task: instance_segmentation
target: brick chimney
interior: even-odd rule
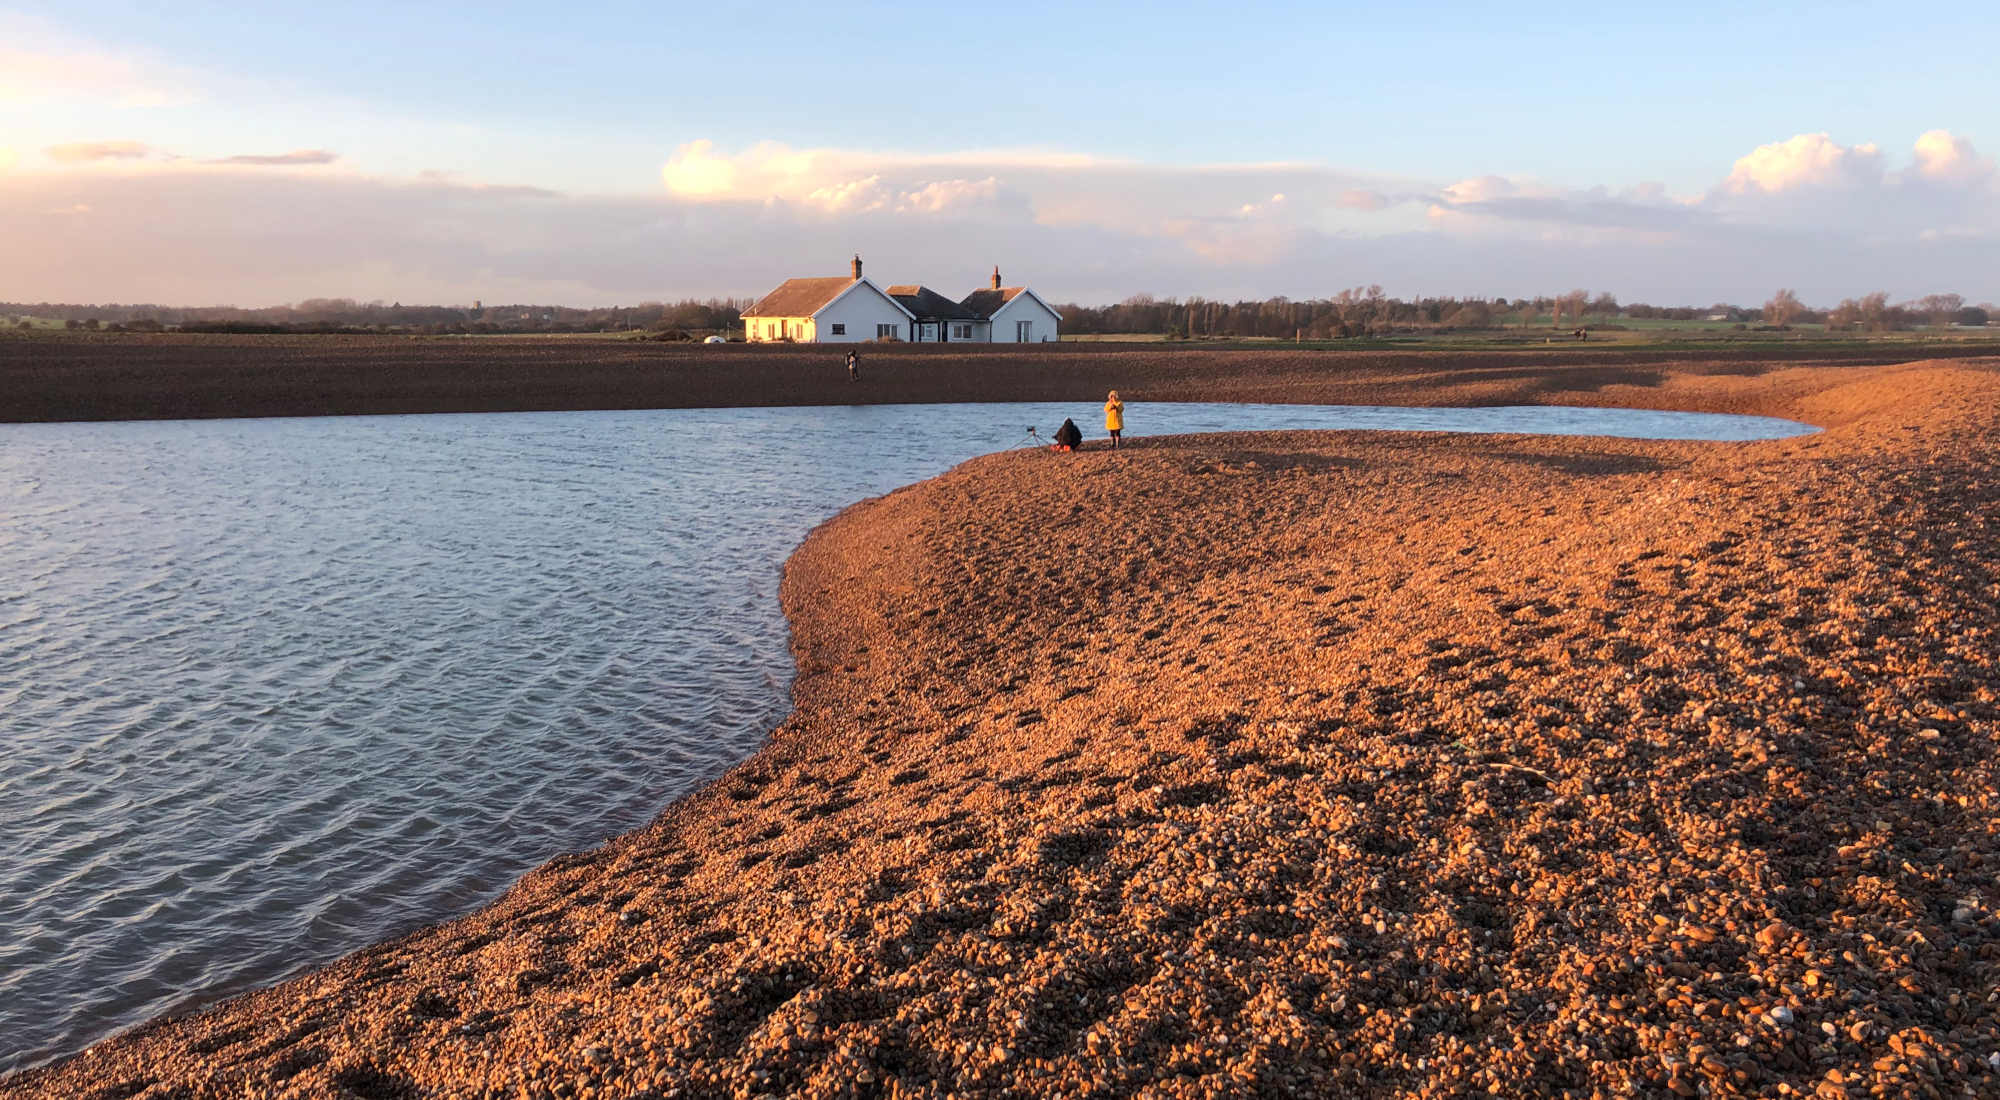
[[[1002,281],[999,269],[996,264],[992,278],[992,289],[997,290],[1002,289]]]
[[[862,279],[863,275],[863,264],[861,258],[856,254],[852,261],[852,276],[853,280],[858,281]]]

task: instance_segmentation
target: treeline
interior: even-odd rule
[[[1702,321],[1783,330],[1795,325],[1819,325],[1835,331],[1882,331],[1986,325],[2000,312],[1993,305],[1970,306],[1957,294],[1935,295],[1893,304],[1882,291],[1821,308],[1807,307],[1791,290],[1780,290],[1760,308],[1721,303],[1706,307],[1621,304],[1613,295],[1579,290],[1561,295],[1508,299],[1429,297],[1408,300],[1386,296],[1379,286],[1349,288],[1323,299],[1240,301],[1159,299],[1145,293],[1107,306],[1059,305],[1065,335],[1161,335],[1184,339],[1272,338],[1321,340],[1424,332],[1603,327],[1629,320]],[[415,335],[648,331],[668,340],[741,332],[740,316],[753,299],[720,298],[587,309],[544,305],[444,307],[331,298],[265,308],[0,303],[0,320],[26,329],[51,322],[84,330],[252,333],[382,333]]]
[[[151,304],[80,305],[52,303],[0,303],[0,316],[18,327],[34,327],[36,322],[58,322],[71,329],[110,331],[164,331],[240,333],[383,333],[417,335],[647,331],[696,333],[725,332],[737,326],[741,312],[752,304],[752,299],[717,298],[589,309],[529,304],[461,307],[425,306],[331,298],[259,309],[228,307],[170,307]]]
[[[1783,329],[1796,324],[1824,325],[1835,330],[1891,331],[1924,326],[1984,326],[1992,320],[1993,306],[1968,306],[1960,295],[1937,295],[1890,306],[1885,292],[1848,300],[1828,309],[1808,309],[1790,290],[1781,290],[1761,308],[1720,303],[1707,307],[1662,307],[1644,303],[1620,304],[1613,295],[1575,290],[1565,295],[1490,299],[1443,297],[1408,300],[1386,296],[1379,286],[1343,290],[1325,299],[1296,300],[1280,297],[1259,301],[1165,300],[1142,294],[1110,306],[1060,305],[1066,335],[1160,335],[1185,339],[1258,337],[1319,340],[1405,333],[1540,327],[1571,328],[1617,324],[1621,319],[1703,321]]]

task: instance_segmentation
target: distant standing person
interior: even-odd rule
[[[1105,423],[1114,447],[1117,448],[1122,437],[1124,406],[1117,391],[1111,391],[1104,407]]]
[[[850,350],[846,358],[846,365],[851,381],[858,381],[860,357],[857,350]]]

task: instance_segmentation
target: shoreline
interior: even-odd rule
[[[1992,409],[2000,390],[1990,366],[1920,365],[1668,377],[1571,396],[1624,406],[1643,396],[1699,411],[1754,411],[1823,425],[1820,434],[1749,444],[1319,432],[1136,439],[1119,451],[999,453],[851,508],[814,531],[788,562],[782,593],[798,664],[793,712],[751,760],[601,850],[552,860],[487,908],[189,1017],[146,1025],[65,1062],[0,1080],[0,1096],[199,1096],[1279,1095],[1640,1090],[1655,1095],[1899,1088],[1994,1091],[1996,895],[1994,600]]]

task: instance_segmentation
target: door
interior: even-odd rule
[[[1016,321],[1017,342],[1024,343],[1032,342],[1032,320]]]
[[[920,336],[920,342],[937,342],[937,337],[938,327],[936,323],[925,323],[921,325]]]

